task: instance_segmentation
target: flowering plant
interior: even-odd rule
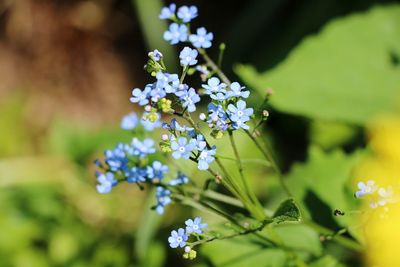
[[[281,248],[289,255],[298,266],[304,266],[297,250],[282,242],[274,231],[274,226],[286,223],[304,223],[301,209],[296,203],[268,147],[263,141],[257,129],[267,120],[268,112],[262,109],[270,96],[269,90],[261,107],[257,109],[250,108],[246,101],[251,93],[238,82],[232,82],[220,68],[225,45],[219,45],[220,53],[218,64],[207,54],[207,49],[211,48],[214,36],[204,26],[193,30],[190,23],[198,16],[198,9],[194,6],[182,6],[178,8],[174,3],[161,10],[159,18],[171,22],[163,38],[172,45],[184,45],[179,54],[181,73],[170,73],[164,62],[163,54],[157,50],[151,51],[145,68],[153,80],[142,88],[133,88],[130,101],[144,109],[140,119],[136,113],[127,114],[122,120],[121,127],[125,130],[130,130],[140,127],[149,132],[159,129],[163,132],[159,140],[160,153],[156,150],[156,141],[150,138],[142,140],[135,137],[130,144],[119,144],[112,150],[105,151],[105,160],[95,162],[101,170],[96,174],[98,182],[97,191],[102,194],[111,192],[112,188],[123,182],[134,183],[141,189],[146,185],[156,187],[156,200],[153,208],[161,216],[169,204],[178,203],[208,211],[222,217],[233,226],[230,234],[208,229],[208,225],[199,217],[185,221],[186,227],[172,230],[168,240],[170,248],[180,248],[185,259],[194,259],[198,253],[193,249],[198,245],[217,240],[233,238],[242,235],[252,235],[266,246]],[[251,187],[243,169],[244,162],[235,138],[239,132],[244,133],[265,158],[260,163],[271,167],[275,172],[286,198],[274,212],[265,209]],[[200,187],[184,170],[178,169],[176,173],[172,173],[171,159],[191,162],[197,166],[198,171],[206,172],[213,178]],[[324,228],[313,221],[307,221],[307,225],[311,226],[322,235],[327,236],[344,246],[353,249],[359,245],[353,240],[346,237],[334,238],[337,233]],[[233,152],[232,159],[219,155],[219,142],[224,139],[228,139]],[[360,191],[356,193],[357,198],[366,195],[373,191],[371,183],[359,185]],[[202,81],[200,88],[188,83],[187,78],[199,73]],[[227,169],[223,159],[235,160],[237,170]],[[231,215],[220,204],[232,206],[238,209],[235,215]],[[167,157],[166,163],[156,157],[161,154]],[[204,106],[208,108],[204,111],[199,110]],[[216,186],[210,187],[210,182]]]

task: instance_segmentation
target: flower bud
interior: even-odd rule
[[[200,113],[199,115],[199,119],[203,121],[206,120],[206,115],[204,113]]]

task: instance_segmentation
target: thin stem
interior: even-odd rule
[[[180,84],[183,84],[183,82],[187,73],[188,69],[188,66],[184,66],[182,74],[180,78]]]
[[[230,189],[232,193],[236,192],[239,197],[242,201],[246,202],[246,198],[243,196],[242,191],[239,186],[235,183],[233,179],[231,179],[229,174],[220,160],[216,156],[215,160],[218,165],[223,173],[225,177],[227,182],[229,183],[231,187]],[[183,117],[197,132],[201,132],[191,117],[189,113],[185,113]],[[204,137],[208,148],[210,148],[211,147],[205,137]],[[214,176],[217,177],[217,173],[214,173]],[[225,179],[222,179],[223,184]]]
[[[267,167],[271,167],[271,163],[269,161],[262,159],[255,159],[252,158],[248,159],[241,159],[242,163],[248,163],[261,164],[266,166]],[[218,155],[218,157],[222,159],[229,160],[237,162],[237,159],[229,157]]]
[[[201,240],[191,243],[191,247],[193,247],[201,244],[210,242],[214,240],[221,240],[233,238],[238,236],[245,235],[252,233],[254,233],[260,231],[265,227],[266,223],[267,222],[263,222],[259,227],[251,229],[249,229],[239,232],[230,235],[222,236],[215,236],[208,239],[205,239]],[[267,240],[274,246],[279,246],[275,242],[269,239]]]
[[[185,191],[189,193],[197,194],[202,197],[214,200],[233,206],[245,209],[246,208],[242,202],[236,198],[210,190],[204,190],[206,191],[193,187],[191,188],[186,188]],[[264,213],[268,216],[272,216],[274,212],[273,211],[268,209],[264,209]]]
[[[251,139],[262,153],[265,158],[270,162],[272,167],[278,176],[281,186],[284,190],[287,195],[291,197],[293,196],[290,192],[289,188],[287,187],[281,172],[274,158],[266,145],[262,146],[258,140],[248,131],[250,130],[245,130],[246,133]]]
[[[197,194],[202,197],[208,198],[214,200],[233,206],[241,208],[245,208],[243,204],[240,200],[237,199],[224,194],[219,193],[215,191],[209,190],[202,190],[194,187],[192,188],[186,188],[185,191],[189,193]]]
[[[205,50],[201,48],[199,48],[197,49],[204,59],[209,67],[218,74],[218,75],[222,80],[222,81],[228,85],[232,84],[231,83],[231,82],[228,78],[218,66],[207,54]]]
[[[215,177],[216,180],[220,180],[225,187],[232,193],[237,197],[240,199],[241,199],[240,193],[236,191],[233,185],[233,184],[230,183],[229,179],[222,179],[219,174],[212,169],[210,168],[208,168],[208,172],[214,177]],[[198,160],[194,158],[189,158],[189,159],[196,163],[198,163]]]
[[[242,161],[241,160],[240,155],[238,151],[236,143],[234,139],[233,132],[231,131],[229,131],[229,137],[234,153],[235,156],[237,160],[239,172],[242,180],[243,186],[244,184],[245,189],[251,200],[257,207],[262,207],[260,203],[254,193],[251,189],[246,178],[245,178]]]
[[[329,229],[325,227],[311,221],[304,221],[304,225],[305,224],[309,226],[319,233],[325,235],[329,236],[335,241],[341,245],[345,247],[354,251],[359,252],[363,251],[363,247],[360,244],[353,240],[336,233]]]
[[[226,47],[224,43],[221,43],[219,47],[220,52],[219,50],[218,62],[217,60],[218,64],[218,67],[221,68],[222,66],[222,62],[224,54],[224,52]]]

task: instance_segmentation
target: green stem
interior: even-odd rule
[[[249,159],[241,159],[242,163],[246,163],[261,164],[267,167],[271,167],[271,163],[268,161],[264,159],[261,159],[251,158]],[[218,157],[222,159],[229,160],[237,162],[237,159],[229,157],[218,155]]]
[[[289,188],[287,187],[281,172],[272,154],[268,148],[265,144],[261,145],[259,141],[248,131],[250,130],[245,130],[246,133],[255,144],[257,147],[262,153],[265,158],[270,162],[272,167],[278,176],[281,186],[285,192],[289,197],[292,197],[292,194],[290,192]]]
[[[330,236],[334,241],[347,248],[357,252],[362,252],[363,248],[360,244],[355,241],[336,233],[333,231],[325,227],[311,221],[304,221],[304,225],[305,224],[312,228],[317,232],[324,235]]]
[[[224,43],[221,43],[219,47],[220,52],[219,50],[218,62],[218,66],[220,69],[222,65],[223,55],[224,57],[224,52],[226,47]]]
[[[188,68],[186,65],[183,69],[182,76],[181,74],[180,80],[180,84],[183,84],[183,82],[187,73],[188,69]]]
[[[247,180],[245,177],[244,173],[243,166],[237,147],[236,143],[234,139],[233,132],[229,130],[229,138],[236,158],[238,163],[238,167],[241,179],[244,186],[246,192],[257,209],[260,210],[260,215],[257,216],[260,216],[265,217],[261,203],[259,201],[254,193],[253,189],[252,191]]]
[[[216,73],[218,74],[222,81],[228,85],[232,84],[231,83],[231,82],[228,78],[218,66],[207,54],[205,50],[201,48],[199,48],[197,49],[204,59],[209,67]]]
[[[197,194],[202,197],[214,200],[233,206],[241,208],[245,208],[243,204],[240,200],[237,199],[224,194],[219,193],[215,191],[209,190],[202,190],[194,187],[192,188],[186,188],[185,191],[189,193]]]
[[[223,173],[225,178],[227,182],[231,185],[232,189],[232,193],[236,192],[242,201],[246,201],[243,195],[242,196],[242,191],[238,185],[237,185],[233,179],[231,179],[229,174],[220,160],[216,157],[215,160],[218,165]],[[188,122],[196,131],[197,132],[201,133],[200,129],[197,126],[191,117],[190,114],[186,113],[183,116],[183,118],[187,120]],[[206,143],[209,148],[211,147],[205,137],[205,141]],[[215,173],[214,172],[214,176],[217,177],[217,174]],[[225,179],[223,179],[221,180],[225,180]]]
[[[262,226],[256,227],[258,228],[249,229],[239,232],[230,235],[222,236],[216,236],[206,239],[201,240],[191,243],[191,247],[194,247],[201,244],[210,242],[214,240],[221,240],[233,238],[238,236],[245,235],[252,233],[254,233],[260,231],[264,228],[266,224],[264,223],[260,225]],[[272,246],[279,246],[275,242],[269,239],[268,239]]]

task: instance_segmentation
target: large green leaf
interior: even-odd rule
[[[400,55],[400,5],[395,5],[375,8],[366,13],[353,15],[331,22],[317,35],[306,38],[288,57],[285,61],[273,70],[260,74],[252,66],[238,66],[235,71],[247,84],[264,95],[266,87],[272,87],[275,93],[271,100],[273,107],[282,112],[301,115],[313,118],[342,121],[362,125],[374,115],[383,111],[390,111],[395,108],[397,92],[400,88],[400,68],[398,62]]]

